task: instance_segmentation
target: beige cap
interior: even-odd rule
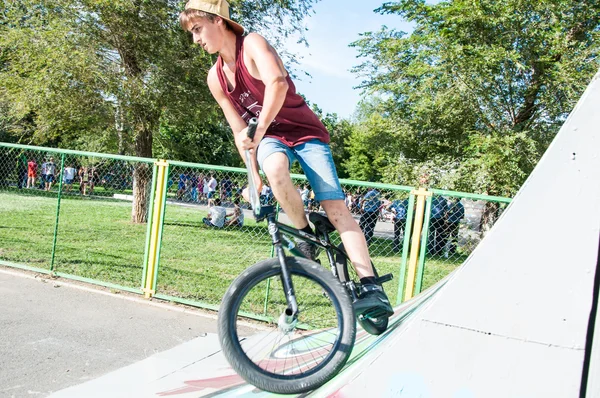
[[[203,11],[212,14],[216,15],[226,20],[231,27],[234,32],[239,35],[243,35],[245,30],[244,27],[230,19],[229,8],[229,3],[225,0],[190,0],[185,4],[185,9],[193,9]]]

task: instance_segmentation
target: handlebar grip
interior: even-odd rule
[[[250,119],[248,123],[247,135],[252,141],[254,138],[255,134],[258,124],[258,119],[255,117],[254,117]]]

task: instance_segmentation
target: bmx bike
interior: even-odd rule
[[[255,218],[258,222],[266,219],[274,248],[275,257],[256,263],[248,268],[232,282],[223,299],[219,311],[218,330],[221,347],[226,358],[234,370],[248,382],[265,391],[283,394],[296,394],[313,390],[333,378],[343,367],[351,354],[356,334],[356,321],[369,333],[377,335],[383,333],[388,325],[388,316],[373,314],[355,316],[352,303],[361,297],[361,287],[342,244],[336,246],[331,242],[330,235],[336,229],[326,217],[316,212],[309,213],[309,220],[315,225],[316,235],[277,222],[275,206],[261,206],[250,165],[250,155],[246,153],[249,182],[249,192]],[[313,244],[326,253],[330,270],[304,256],[291,237]],[[247,338],[243,337],[244,319],[259,312],[269,324],[264,333]],[[381,284],[392,279],[391,274],[379,277],[374,267],[376,283]],[[248,135],[252,138],[256,125],[256,119],[249,122]],[[285,256],[285,249],[290,252],[295,256]]]

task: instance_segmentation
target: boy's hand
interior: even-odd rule
[[[261,142],[258,140],[252,140],[247,136],[247,132],[248,128],[246,127],[237,135],[238,141],[238,146],[243,150],[254,150],[258,146],[256,142]],[[256,135],[255,138],[257,138]]]
[[[236,135],[236,144],[243,150],[250,150],[255,151],[263,137],[266,131],[260,128],[257,128],[253,141],[247,135],[248,126],[246,127]]]

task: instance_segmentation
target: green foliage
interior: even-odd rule
[[[522,183],[554,136],[597,69],[600,5],[598,1],[576,2],[561,0],[509,0],[504,2],[455,0],[429,5],[421,0],[404,0],[384,4],[378,11],[397,15],[417,25],[411,35],[384,28],[377,32],[366,32],[354,45],[368,60],[354,69],[365,78],[362,87],[377,98],[366,108],[382,115],[397,133],[398,151],[387,154],[393,170],[384,178],[411,180],[419,169],[428,168],[431,164],[452,165],[452,169],[438,169],[436,178],[453,188],[496,194],[512,195]],[[369,126],[370,121],[363,110],[362,125]],[[362,171],[355,176],[369,174]],[[378,150],[369,146],[369,152]]]
[[[352,132],[346,141],[347,149],[349,156],[343,163],[344,168],[346,169],[351,178],[363,181],[381,181],[383,176],[384,171],[389,167],[390,159],[389,153],[398,153],[396,134],[393,127],[388,120],[376,113],[374,113]]]
[[[344,161],[350,156],[346,142],[349,138],[353,129],[353,125],[347,119],[340,119],[336,113],[330,114],[332,113],[323,114],[323,111],[314,103],[311,108],[323,123],[330,135],[330,146],[335,166],[340,178],[346,178],[348,174],[343,164]]]
[[[193,44],[188,33],[184,32],[178,24],[178,16],[185,2],[181,0],[54,0],[50,2],[37,0],[6,0],[0,18],[0,108],[4,110],[0,119],[0,133],[10,141],[68,148],[162,157],[170,155],[177,159],[192,161],[221,160],[238,164],[237,153],[230,137],[227,141],[221,112],[207,89],[206,74],[215,59]],[[267,30],[274,22],[288,21],[292,24],[278,23],[276,29],[268,30],[268,35],[275,43],[296,30],[302,33],[299,22],[311,9],[313,0],[281,1],[265,0],[257,4],[253,1],[232,1],[232,16],[251,28]],[[293,54],[287,57],[293,63]]]

